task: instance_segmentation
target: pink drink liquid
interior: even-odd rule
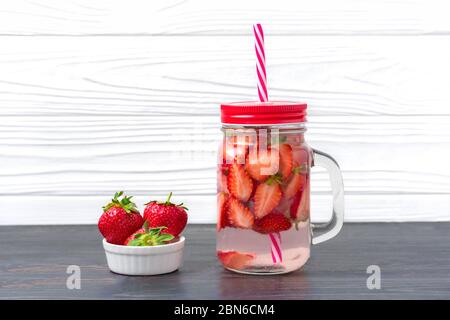
[[[309,220],[299,223],[298,230],[294,227],[289,230],[280,233],[282,238],[281,247],[283,261],[279,263],[273,263],[271,252],[271,244],[268,236],[251,230],[229,228],[225,228],[218,232],[217,239],[217,252],[238,252],[249,256],[248,263],[237,269],[235,268],[240,266],[238,261],[238,265],[224,266],[234,271],[246,273],[284,273],[293,271],[302,267],[306,262],[310,255],[310,231]]]
[[[281,196],[273,196],[275,207],[263,216],[256,209],[256,201],[265,202],[255,196],[260,185],[268,183],[268,179],[260,179],[250,174],[252,172],[247,165],[249,161],[249,154],[248,145],[254,143],[249,141],[245,142],[233,140],[235,145],[230,149],[230,143],[225,141],[219,151],[218,180],[218,217],[217,240],[217,255],[225,268],[238,272],[256,274],[269,274],[290,272],[301,268],[306,262],[310,256],[311,233],[309,214],[310,207],[309,203],[310,183],[309,175],[311,163],[311,150],[304,141],[303,134],[299,133],[280,132],[279,145],[269,146],[273,150],[288,150],[283,152],[279,151],[278,168],[271,172],[278,176],[277,187],[281,192]],[[248,179],[251,179],[252,195],[247,199],[231,200],[239,197],[229,175],[230,165],[239,166],[244,172],[242,178],[237,180],[244,185],[236,190],[247,191]],[[272,252],[273,248],[269,234],[280,236],[279,244],[282,258],[274,260]],[[290,170],[281,177],[282,166],[287,163]],[[223,155],[231,155],[232,160],[225,163]],[[238,201],[237,210],[236,205],[230,209],[229,201]],[[239,162],[235,156],[245,154]],[[271,219],[277,215],[276,221]],[[276,222],[282,219],[282,224]],[[244,224],[234,223],[244,221]],[[273,194],[267,194],[271,198]]]

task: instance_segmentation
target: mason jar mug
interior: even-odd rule
[[[223,138],[219,147],[217,171],[217,256],[225,268],[237,272],[251,274],[278,274],[290,272],[301,268],[309,258],[311,244],[316,244],[332,238],[339,232],[343,224],[344,212],[344,194],[342,176],[337,163],[331,156],[310,147],[305,141],[306,103],[281,102],[240,102],[221,105],[221,115]],[[310,219],[310,169],[314,166],[320,166],[327,169],[331,182],[333,198],[332,218],[328,223],[312,226]]]

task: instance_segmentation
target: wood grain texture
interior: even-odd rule
[[[190,123],[192,117],[178,117],[174,120],[169,120],[165,117],[102,117],[96,118],[67,116],[63,117],[5,117],[0,127],[2,151],[0,173],[2,180],[0,191],[1,195],[88,195],[113,193],[118,187],[135,192],[162,195],[172,191],[182,195],[197,194],[212,195],[215,189],[215,174],[216,152],[220,134],[216,117],[204,118],[205,124]],[[450,162],[450,154],[444,151],[450,147],[445,118],[427,117],[428,125],[416,117],[403,117],[400,124],[394,117],[378,117],[375,124],[369,122],[366,117],[314,117],[310,123],[310,130],[307,136],[310,145],[333,155],[341,165],[345,180],[346,190],[349,194],[372,193],[448,194],[450,190],[450,170],[446,164]],[[328,176],[322,170],[315,170],[316,192],[329,192]],[[161,125],[157,121],[170,123]],[[384,123],[380,132],[380,121]],[[128,129],[126,123],[132,124]]]
[[[43,115],[50,116],[65,115],[113,116],[132,115],[173,116],[194,115],[200,121],[203,116],[218,115],[218,103],[240,100],[254,100],[256,79],[253,37],[175,37],[86,37],[3,37],[0,52],[0,91],[1,115]],[[361,37],[356,40],[352,37],[271,37],[266,43],[269,93],[271,99],[305,100],[310,104],[309,116],[359,115],[364,116],[449,115],[447,83],[450,79],[450,43],[446,36],[420,37]]]
[[[336,238],[312,248],[311,258],[302,270],[282,276],[261,277],[240,275],[223,270],[215,256],[215,228],[211,226],[188,226],[185,235],[187,239],[184,266],[179,271],[167,275],[146,277],[126,277],[109,272],[98,232],[94,226],[14,227],[0,227],[0,299],[7,299],[230,299],[244,300],[249,299],[263,300],[268,299],[450,299],[450,276],[448,268],[450,261],[450,236],[448,223],[394,223],[389,224],[346,224]],[[67,269],[68,265],[78,265],[81,269],[81,290],[66,290]],[[367,275],[366,270],[369,265],[378,265],[381,270],[381,290],[368,290],[366,286]],[[55,237],[66,241],[54,241]]]
[[[87,0],[68,1],[48,0],[27,1],[23,0],[2,1],[0,13],[0,34],[41,35],[96,35],[100,34],[123,35],[228,35],[240,35],[252,33],[249,26],[257,21],[263,23],[267,34],[274,35],[385,35],[449,34],[450,24],[447,18],[448,7],[445,1],[406,0],[396,1],[345,0],[341,1],[323,0],[314,1],[298,0],[279,1],[275,4],[269,1],[242,1],[234,0],[223,2],[200,0],[183,1],[177,0],[130,0],[125,2],[117,1],[98,0],[94,2]]]
[[[186,38],[182,37],[152,38],[145,41],[141,38],[92,38],[2,37],[5,45],[0,48],[0,102],[2,119],[0,142],[2,150],[0,171],[2,195],[51,195],[58,196],[106,195],[123,188],[137,194],[163,195],[173,191],[180,195],[212,195],[215,187],[215,153],[220,136],[218,110],[219,101],[255,99],[254,59],[250,41],[244,37],[222,37],[221,42],[227,51],[217,47],[213,37]],[[361,38],[357,40],[335,37],[307,37],[275,38],[271,39],[270,90],[272,99],[305,99],[309,104],[308,140],[312,146],[332,154],[342,166],[347,194],[450,194],[449,145],[450,141],[447,80],[450,74],[450,47],[443,37],[401,38],[379,37]],[[315,192],[322,193],[329,191],[327,175],[318,171]],[[424,46],[428,53],[434,52],[434,60],[422,52]],[[439,78],[429,82],[431,74]]]

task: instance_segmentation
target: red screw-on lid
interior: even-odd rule
[[[253,124],[257,125],[272,124],[279,124],[305,122],[306,120],[306,112],[307,104],[305,103],[282,101],[260,102],[255,102],[249,101],[247,102],[236,102],[221,105],[221,122],[225,124]]]

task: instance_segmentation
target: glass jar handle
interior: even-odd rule
[[[330,178],[333,198],[333,206],[332,217],[330,221],[326,223],[318,224],[313,224],[313,231],[312,244],[318,244],[328,240],[337,235],[343,226],[344,218],[344,189],[342,175],[339,167],[336,161],[329,155],[320,151],[313,149],[313,161],[312,166],[319,166],[327,169]]]

